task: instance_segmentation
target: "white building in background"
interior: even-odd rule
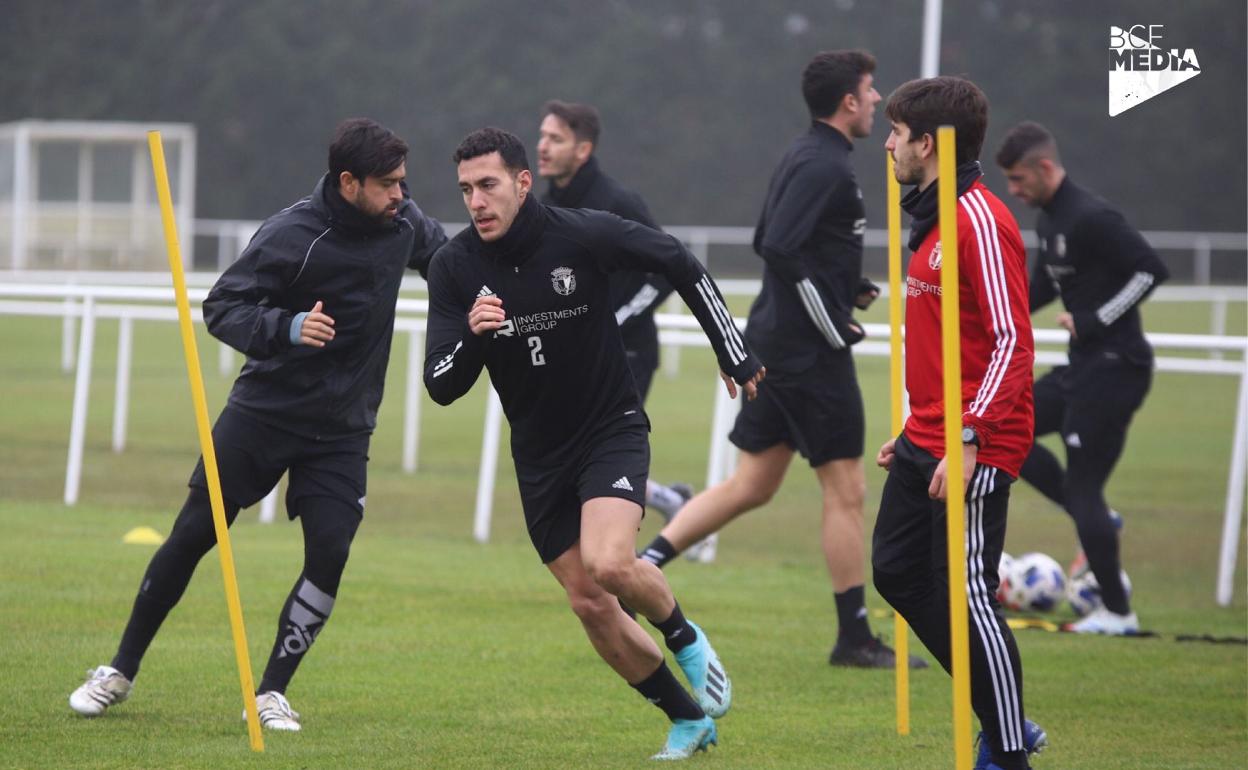
[[[167,266],[146,132],[159,129],[164,144],[183,258],[187,265],[192,264],[196,144],[195,128],[188,124],[121,122],[24,120],[0,125],[0,270],[57,270],[162,269]]]

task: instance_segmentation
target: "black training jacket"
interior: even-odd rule
[[[434,402],[447,405],[470,390],[485,366],[512,428],[512,448],[515,459],[529,463],[558,463],[603,425],[642,410],[609,298],[608,273],[621,269],[663,273],[690,307],[709,338],[722,370],[743,384],[759,367],[733,324],[717,288],[706,271],[675,237],[602,211],[546,207],[529,196],[506,234],[496,242],[483,242],[472,225],[460,233],[433,258],[428,277],[430,302],[424,380]],[[507,322],[504,327],[478,337],[469,331],[467,315],[478,296],[496,295],[502,300]]]
[[[266,220],[236,262],[222,274],[202,304],[208,329],[216,337],[248,356],[229,396],[229,404],[273,426],[310,438],[325,439],[373,432],[391,347],[397,294],[405,267],[425,272],[434,252],[448,240],[439,223],[428,217],[407,197],[394,220],[384,225],[370,221],[344,199],[326,174],[310,195]],[[322,348],[291,344],[291,320],[298,313],[310,310],[318,300],[323,302],[323,312],[335,320],[335,337]]]
[[[634,354],[652,371],[659,365],[658,331],[654,319],[654,311],[672,293],[672,287],[661,275],[634,271],[621,271],[609,277],[609,300],[620,326],[625,349]],[[550,187],[542,199],[543,203],[553,206],[602,210],[655,229],[660,229],[640,195],[626,189],[602,171],[595,157],[591,156],[564,188]]]
[[[1059,296],[1073,317],[1076,331],[1070,342],[1071,364],[1096,356],[1120,357],[1138,365],[1152,366],[1152,348],[1144,337],[1138,305],[1170,274],[1152,247],[1112,204],[1066,178],[1043,209],[1035,226],[1040,245],[1033,267],[1030,285],[1030,308],[1033,313]]]
[[[845,351],[863,337],[849,326],[862,275],[862,247],[866,223],[863,201],[850,160],[852,144],[840,131],[815,120],[807,133],[794,140],[773,174],[754,237],[754,250],[766,262],[761,289],[750,310],[745,336],[770,368],[788,372],[801,372],[811,368],[822,350]]]

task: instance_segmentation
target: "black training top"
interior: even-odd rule
[[[265,220],[239,258],[219,278],[202,305],[206,323],[212,335],[248,356],[229,396],[229,404],[270,425],[316,440],[373,432],[381,399],[392,339],[397,297],[405,267],[425,273],[434,252],[448,240],[440,225],[405,196],[394,219],[385,223],[371,220],[344,199],[327,173],[309,196]],[[335,323],[335,337],[322,348],[292,344],[290,327],[296,314],[310,310],[318,300]]]
[[[653,314],[657,308],[672,292],[672,286],[660,275],[635,271],[620,271],[609,277],[609,300],[620,326],[625,350],[635,354],[651,369],[657,368],[659,361],[658,333]],[[660,229],[640,196],[622,186],[602,171],[595,157],[591,156],[563,189],[551,185],[542,199],[543,203],[553,206],[602,210],[655,229]]]
[[[434,401],[447,405],[470,390],[485,365],[512,427],[513,455],[531,464],[563,462],[565,453],[608,422],[642,409],[610,303],[607,274],[618,269],[660,272],[675,286],[709,337],[722,370],[743,384],[759,367],[735,328],[715,284],[695,258],[672,236],[601,211],[547,207],[527,197],[509,231],[497,241],[484,243],[471,225],[435,254],[428,276],[430,302],[424,381]],[[478,296],[498,295],[507,318],[504,327],[477,337],[469,331],[467,315]]]
[[[1138,365],[1152,366],[1152,348],[1144,338],[1138,306],[1151,291],[1169,277],[1169,272],[1151,246],[1112,204],[1066,178],[1043,209],[1035,226],[1040,243],[1030,282],[1030,310],[1034,312],[1060,295],[1066,310],[1072,314],[1076,331],[1070,342],[1071,363],[1095,356],[1121,357]]]
[[[773,174],[754,238],[754,251],[766,261],[761,291],[751,307],[746,334],[753,348],[760,351],[767,367],[790,372],[806,371],[815,361],[820,348],[844,351],[863,337],[848,327],[862,276],[862,246],[866,223],[862,197],[850,162],[851,142],[838,130],[815,120],[808,132],[794,141]]]

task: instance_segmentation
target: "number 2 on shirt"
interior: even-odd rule
[[[532,336],[527,338],[527,342],[530,348],[532,366],[543,366],[546,362],[545,358],[542,352],[542,342],[539,336]]]

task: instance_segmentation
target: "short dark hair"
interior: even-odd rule
[[[529,169],[526,152],[523,144],[517,136],[500,128],[488,127],[476,130],[465,137],[453,154],[452,161],[456,163],[495,152],[499,153],[504,165],[513,175]]]
[[[1041,124],[1031,121],[1025,121],[1015,126],[1008,131],[998,149],[995,159],[998,165],[1004,169],[1011,168],[1025,159],[1030,160],[1036,155],[1041,154],[1059,163],[1056,141],[1050,132]]]
[[[393,132],[368,118],[352,118],[343,121],[338,126],[328,152],[328,169],[332,180],[336,185],[342,172],[346,171],[362,183],[369,176],[378,177],[394,170],[405,161],[409,151],[407,143]]]
[[[988,122],[988,102],[982,90],[968,79],[950,76],[940,76],[931,78],[911,80],[901,85],[890,95],[884,112],[889,121],[907,124],[911,133],[911,141],[916,141],[926,134],[936,138],[936,128],[942,125],[952,125],[956,131],[956,163],[960,165],[979,158]]]
[[[875,71],[876,61],[872,54],[864,50],[836,50],[820,52],[809,62],[802,74],[802,92],[812,118],[825,118],[835,114],[845,95],[855,93],[864,76]]]
[[[598,110],[589,104],[566,102],[559,100],[549,100],[543,107],[543,118],[547,115],[554,115],[566,123],[578,141],[586,141],[597,145],[601,130],[601,120]]]

